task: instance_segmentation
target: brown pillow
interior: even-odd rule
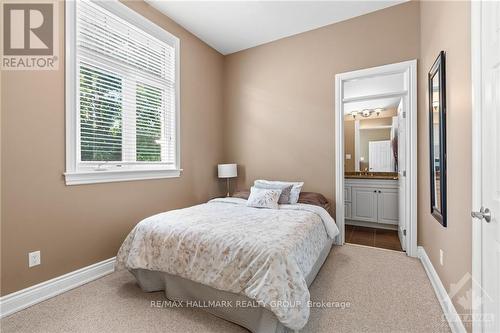
[[[314,192],[301,192],[299,196],[298,203],[308,204],[315,205],[322,207],[328,211],[329,209],[329,203],[328,201],[322,194]]]
[[[322,207],[326,209],[325,207],[329,207],[329,203],[328,201],[322,194],[314,192],[301,192],[299,196],[298,203],[301,203],[315,205]],[[241,190],[243,191],[238,191],[233,194],[232,196],[236,198],[247,199],[248,199],[250,192],[251,191],[245,190]]]
[[[329,202],[322,194],[314,192],[301,192],[299,196],[299,198],[298,202],[301,203],[315,205],[319,206],[325,209],[330,215],[334,217],[335,215],[334,209],[331,207]]]

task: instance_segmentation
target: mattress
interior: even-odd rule
[[[138,272],[149,271],[166,273],[167,279],[176,281],[175,277],[180,278],[221,291],[244,296],[272,313],[283,326],[296,330],[302,328],[307,322],[309,315],[309,301],[308,278],[326,247],[330,248],[332,239],[338,234],[338,230],[331,216],[321,207],[306,204],[280,205],[279,209],[259,209],[246,206],[246,199],[224,198],[210,201],[205,204],[155,215],[140,222],[130,233],[122,245],[117,256],[117,269],[127,269]],[[168,282],[163,277],[163,285]]]
[[[219,290],[181,277],[162,272],[139,269],[132,269],[131,272],[136,278],[139,285],[143,291],[148,292],[164,291],[167,299],[177,302],[175,306],[185,306],[198,307],[214,315],[237,324],[246,328],[253,333],[280,333],[289,332],[290,330],[283,326],[272,312],[261,306],[247,306],[252,303],[252,300],[243,295]],[[333,241],[329,240],[325,245],[314,265],[306,277],[307,286],[310,286],[320,270],[330,251]],[[162,302],[157,306],[164,306]]]

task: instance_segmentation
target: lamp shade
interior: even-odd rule
[[[237,164],[218,164],[218,177],[221,178],[228,178],[237,177]]]

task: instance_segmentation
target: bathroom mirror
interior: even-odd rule
[[[446,91],[445,68],[445,54],[442,50],[432,67],[428,75],[428,91],[429,113],[429,136],[430,166],[431,214],[445,227],[447,226],[446,211],[447,211],[446,200]]]
[[[346,158],[345,163],[345,171],[349,173],[359,172],[372,174],[381,173],[395,173],[397,170],[397,108],[400,100],[397,98],[386,101],[369,101],[371,108],[357,109],[347,113],[344,118],[344,138]]]

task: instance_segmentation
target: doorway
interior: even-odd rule
[[[335,243],[342,245],[347,242],[406,251],[409,256],[417,256],[416,229],[416,125],[417,121],[416,108],[416,60],[353,71],[336,75],[336,97],[335,118],[336,140],[336,221],[340,231]]]

